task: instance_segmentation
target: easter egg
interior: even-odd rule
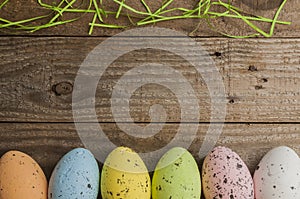
[[[201,179],[198,167],[196,162],[192,155],[185,149],[180,147],[175,147],[170,150],[166,153],[162,157],[157,164],[154,173],[152,183],[152,199],[167,199],[171,198],[178,199],[187,199],[185,198],[194,199],[200,199],[201,193]]]
[[[99,170],[97,162],[91,152],[85,149],[81,148],[76,148],[64,155],[61,159],[57,164],[52,173],[49,184],[48,195],[48,199],[69,199],[73,198],[88,199],[96,199],[98,194],[99,186]]]
[[[125,147],[118,147],[109,154],[104,163],[101,175],[101,190],[102,198],[109,199],[121,198],[124,199],[150,199],[151,193],[151,183],[149,174],[147,169],[144,163],[138,154],[129,148]]]
[[[202,179],[204,195],[206,199],[254,199],[254,192],[253,181],[250,173],[246,165],[243,161],[239,156],[229,148],[219,146],[213,149],[213,151],[208,154],[204,161],[202,171]]]
[[[2,156],[0,160],[0,199],[23,199],[27,198],[34,199],[47,199],[47,180],[42,170],[36,161],[34,160],[28,155],[19,151],[9,151]]]
[[[296,152],[289,148],[285,146],[281,146],[273,149],[266,154],[262,159],[258,165],[255,171],[254,175],[255,195],[256,199],[276,199],[280,198],[285,199],[300,199],[300,160]]]

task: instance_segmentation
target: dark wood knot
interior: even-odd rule
[[[52,90],[55,94],[56,96],[67,95],[71,93],[72,93],[73,89],[73,85],[71,83],[67,82],[61,82],[59,83],[58,83],[52,86]]]

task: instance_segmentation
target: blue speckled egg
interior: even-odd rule
[[[50,199],[76,199],[74,198],[83,199],[96,199],[98,195],[99,185],[99,170],[98,165],[94,157],[91,152],[83,148],[76,148],[71,151],[64,156],[62,158],[58,163],[55,168],[51,176],[49,184],[48,197]]]

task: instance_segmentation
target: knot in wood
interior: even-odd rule
[[[73,85],[71,83],[67,82],[61,82],[59,83],[58,83],[52,86],[52,90],[55,94],[56,95],[58,96],[65,95],[72,93],[73,89]]]

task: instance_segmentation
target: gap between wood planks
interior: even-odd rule
[[[300,122],[151,122],[151,124],[225,124],[223,125],[230,124],[244,124],[248,125],[255,124],[271,124],[269,125],[276,124],[300,124]],[[0,125],[1,123],[4,124],[27,124],[74,124],[75,122],[52,122],[53,121],[48,122],[30,121],[26,122],[22,121],[0,121]],[[133,122],[135,123],[129,122],[119,122],[117,123],[130,124],[150,124],[150,122]],[[118,124],[115,122],[97,122],[99,124]],[[85,123],[87,124],[92,123],[96,123],[94,122],[77,122],[75,123]]]

